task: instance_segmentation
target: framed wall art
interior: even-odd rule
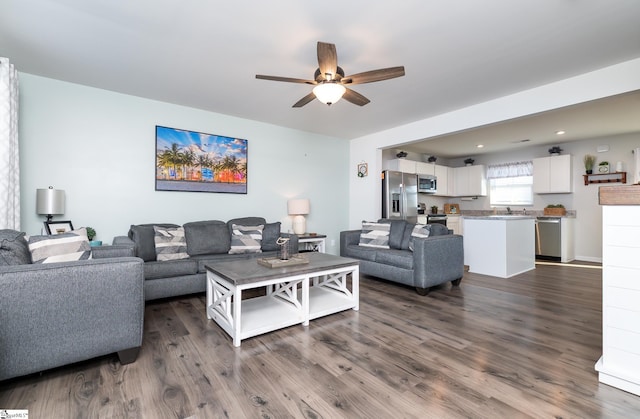
[[[248,140],[160,126],[156,126],[156,173],[155,190],[160,191],[179,191],[247,194],[247,165],[248,157],[247,150]]]

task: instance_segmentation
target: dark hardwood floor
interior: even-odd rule
[[[29,409],[30,418],[285,418],[507,418],[524,417],[547,418],[628,418],[640,416],[640,397],[599,383],[594,366],[601,354],[601,269],[590,267],[539,265],[536,270],[507,280],[467,273],[458,289],[446,284],[423,298],[412,289],[362,276],[360,312],[348,311],[312,321],[309,327],[296,326],[243,341],[241,348],[234,348],[229,337],[204,314],[205,295],[150,303],[146,309],[144,343],[137,362],[121,367],[114,355],[0,383],[0,408]]]

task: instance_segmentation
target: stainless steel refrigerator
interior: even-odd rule
[[[412,174],[386,170],[382,172],[382,217],[390,219],[403,219],[413,223],[417,223],[418,191],[418,178],[416,174]]]

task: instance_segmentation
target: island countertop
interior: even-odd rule
[[[465,219],[482,220],[516,220],[531,219],[535,219],[536,217],[528,215],[490,215],[470,216],[465,215],[461,216]]]
[[[600,187],[598,192],[599,196],[599,205],[640,205],[640,185],[622,185],[620,186],[604,186]]]

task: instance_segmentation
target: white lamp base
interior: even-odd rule
[[[294,234],[299,235],[301,235],[305,233],[306,229],[306,220],[304,216],[302,215],[297,215],[293,218],[293,221],[292,225]]]

